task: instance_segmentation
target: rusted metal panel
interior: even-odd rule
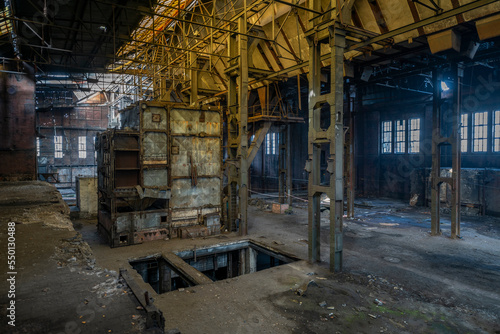
[[[221,117],[219,111],[202,111],[182,109],[171,109],[170,116],[172,143],[172,155],[171,162],[172,192],[171,207],[174,211],[181,208],[183,212],[175,213],[173,219],[178,225],[190,221],[199,222],[200,216],[216,212],[221,209]],[[215,209],[207,212],[207,208]]]
[[[173,180],[172,185],[172,193],[171,206],[173,209],[184,208],[195,208],[209,205],[220,207],[220,180],[216,178],[207,178],[205,179],[199,179],[196,187],[191,187],[191,179],[181,179]]]
[[[182,109],[172,109],[170,112],[172,135],[196,135],[220,137],[221,131],[221,126],[220,115],[218,111],[210,111]]]
[[[166,189],[169,183],[168,170],[163,168],[164,169],[143,169],[143,184],[145,188],[157,188]]]
[[[142,118],[141,129],[145,131],[148,130],[159,130],[166,131],[168,123],[167,116],[167,110],[162,106],[157,106],[149,105],[146,103],[141,104],[142,112]]]
[[[142,141],[143,149],[143,163],[148,165],[163,164],[167,164],[167,133],[148,132],[144,132]]]
[[[213,207],[206,208],[191,208],[173,209],[171,214],[172,228],[176,229],[180,227],[188,226],[192,226],[194,224],[198,224],[203,222],[202,219],[207,215],[215,214],[220,216],[220,209]]]
[[[176,237],[180,232],[179,228],[201,224],[208,214],[218,216],[221,209],[221,113],[217,110],[205,110],[186,108],[178,105],[149,102],[141,102],[121,113],[121,123],[125,130],[109,130],[98,137],[98,149],[100,209],[109,213],[101,227],[106,230],[112,247],[121,246],[167,237]]]
[[[173,155],[172,158],[172,177],[191,177],[191,166],[196,165],[197,174],[206,176],[217,177],[220,175],[221,166],[220,151],[220,139],[216,138],[179,137],[174,137],[172,140],[172,145],[179,148],[179,154]]]

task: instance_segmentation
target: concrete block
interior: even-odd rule
[[[453,49],[458,52],[460,52],[461,38],[457,33],[452,30],[447,30],[427,37],[427,39],[430,49],[433,54],[443,51]]]
[[[91,177],[78,177],[76,181],[76,187],[77,205],[80,211],[80,218],[89,218],[97,216],[98,201],[97,190],[97,178]]]
[[[495,37],[500,35],[500,31],[499,27],[500,23],[500,15],[496,15],[480,20],[479,19],[476,23],[476,27],[480,40],[484,40]]]
[[[273,203],[272,208],[272,212],[275,213],[280,214],[284,214],[286,210],[290,209],[288,204],[285,204]]]

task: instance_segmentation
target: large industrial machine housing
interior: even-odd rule
[[[98,228],[108,239],[111,247],[130,245],[152,240],[180,237],[187,238],[220,233],[222,174],[222,118],[221,111],[213,107],[191,108],[183,104],[146,101],[141,101],[120,112],[120,129],[110,129],[98,135],[96,143],[98,170]]]

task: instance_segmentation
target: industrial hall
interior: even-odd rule
[[[90,333],[241,334],[458,333],[500,334],[500,0],[1,0],[0,15],[0,333]]]

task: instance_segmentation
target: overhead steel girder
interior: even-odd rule
[[[364,42],[351,45],[347,47],[344,52],[356,50],[371,44],[374,44],[392,37],[435,23],[465,12],[482,7],[497,1],[498,0],[478,0],[448,11],[442,13],[409,25],[404,26],[394,30],[366,39]],[[310,66],[310,60],[298,64],[273,73],[261,79],[265,80],[284,75],[284,74],[306,67]],[[332,54],[325,54],[320,57],[322,61],[329,59]],[[343,13],[342,17],[347,17],[347,13],[344,13],[344,8],[342,8]],[[347,0],[346,2],[353,2],[353,0]],[[343,21],[347,23],[351,21]],[[325,24],[325,30],[327,27]]]

